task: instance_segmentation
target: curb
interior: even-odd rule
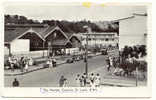
[[[37,68],[32,70],[26,71],[28,72],[24,72],[13,74],[4,74],[4,76],[13,76],[22,75],[33,72],[39,70],[49,68],[47,67],[40,67],[42,68]],[[65,62],[57,64],[58,65],[66,64],[66,60]],[[96,55],[92,57],[95,57],[101,55],[99,54]]]
[[[37,68],[32,70],[26,71],[28,72],[24,72],[13,74],[4,74],[4,76],[13,76],[22,75],[32,72],[43,69],[50,68],[48,67],[40,67],[42,68]],[[57,64],[58,65],[66,64],[66,62],[61,63]]]

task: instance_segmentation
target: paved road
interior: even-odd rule
[[[75,86],[76,84],[75,78],[77,74],[81,74],[84,73],[85,69],[85,63],[83,61],[79,61],[72,64],[64,64],[59,66],[55,68],[52,68],[44,69],[34,72],[23,75],[15,76],[5,76],[5,86],[11,86],[11,84],[14,78],[16,77],[20,82],[20,86],[23,87],[56,87],[58,86],[58,82],[61,76],[62,75],[63,75],[68,79],[70,87],[71,86]],[[88,65],[88,71],[91,72],[101,67],[105,67],[103,66],[107,64],[106,63],[104,59],[105,58],[102,54],[101,56],[94,57],[88,60],[89,64]]]

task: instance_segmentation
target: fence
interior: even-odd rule
[[[22,56],[26,56],[34,58],[39,58],[44,56],[44,57],[48,55],[48,51],[46,50],[42,50],[38,51],[34,51],[28,52],[23,52],[13,53],[13,55],[14,55],[18,58],[20,58]],[[10,55],[6,54],[5,54],[4,59],[8,59],[6,58]]]

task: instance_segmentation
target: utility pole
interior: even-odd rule
[[[136,65],[136,88],[138,85],[138,67]]]
[[[94,47],[95,52],[95,56],[97,51],[96,44],[96,33],[94,37],[95,45],[95,49]]]
[[[86,40],[86,45],[85,58],[85,72],[88,77],[88,33],[90,32],[90,28],[87,26],[82,27],[86,29],[87,29]]]

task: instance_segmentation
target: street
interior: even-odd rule
[[[58,85],[59,80],[62,75],[68,79],[69,85],[70,86],[74,86],[75,84],[75,79],[77,74],[83,74],[85,71],[85,64],[83,60],[81,61],[70,64],[64,64],[59,66],[55,68],[49,68],[40,70],[30,73],[24,75],[12,76],[5,76],[5,86],[11,86],[12,82],[15,77],[19,80],[21,88],[22,87],[50,87],[57,87]],[[88,60],[88,71],[90,72],[98,68],[103,67],[106,63],[104,59],[104,56],[96,56],[98,57],[94,57]]]
[[[5,76],[5,86],[7,87],[11,87],[13,82],[14,78],[17,78],[18,79],[20,83],[20,87],[58,87],[59,85],[59,80],[62,75],[66,78],[67,78],[68,82],[68,86],[73,87],[74,87],[78,86],[76,82],[76,78],[77,74],[81,74],[82,75],[85,71],[85,64],[83,60],[69,64],[64,64],[60,65],[55,68],[49,68],[43,69],[29,73],[23,75],[11,76]],[[135,78],[129,78],[117,76],[115,76],[111,74],[114,70],[114,68],[110,69],[113,71],[109,72],[107,71],[105,57],[104,55],[99,55],[101,56],[97,56],[90,59],[88,59],[88,72],[91,73],[99,73],[101,77],[102,84],[106,86],[113,83],[113,84],[118,85],[124,84],[125,85],[127,84],[131,86],[135,86]],[[141,81],[137,84],[139,84],[142,86],[146,85],[146,81]]]

